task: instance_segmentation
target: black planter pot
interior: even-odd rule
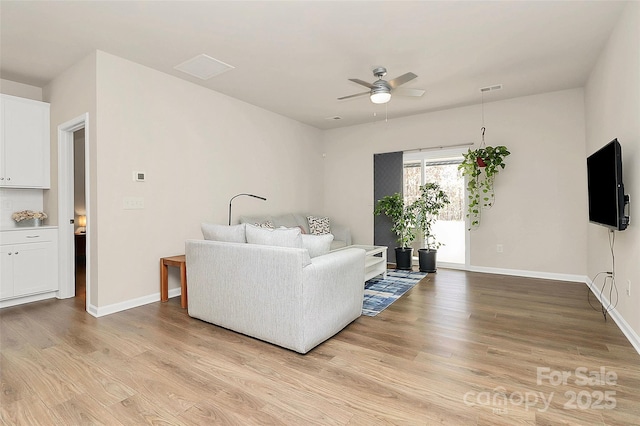
[[[419,268],[421,272],[436,272],[436,264],[437,250],[423,249],[419,249]]]
[[[412,257],[413,249],[404,247],[395,247],[396,261],[396,268],[404,270],[412,270]]]

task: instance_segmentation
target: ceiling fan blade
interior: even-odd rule
[[[411,72],[409,72],[393,79],[388,82],[392,89],[394,89],[399,86],[406,83],[411,80],[417,78],[417,75]]]
[[[404,88],[400,88],[395,90],[394,89],[393,94],[396,95],[414,97],[419,97],[424,95],[425,91],[425,90],[420,89]]]
[[[347,96],[336,98],[339,100],[343,100],[358,97],[366,95],[368,95],[371,93],[368,91],[366,92],[364,92]]]
[[[359,79],[350,79],[348,80],[359,84],[369,88],[369,89],[373,89],[376,87],[370,83],[367,82]]]

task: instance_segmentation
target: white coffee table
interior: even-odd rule
[[[387,246],[358,245],[351,245],[344,248],[357,248],[364,249],[366,253],[365,256],[365,281],[370,279],[379,275],[383,275],[383,279],[385,279],[387,274]]]

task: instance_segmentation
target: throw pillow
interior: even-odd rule
[[[309,222],[310,234],[315,235],[322,235],[330,233],[330,221],[328,217],[324,217],[308,216],[307,218]]]
[[[274,222],[273,218],[269,215],[247,216],[241,215],[239,219],[239,223],[245,223],[249,224],[264,223],[270,222],[274,223]]]
[[[225,242],[242,243],[247,243],[244,224],[228,226],[229,225],[219,225],[217,224],[201,223],[201,229],[205,240],[209,240]]]
[[[330,251],[330,247],[334,237],[332,234],[317,235],[313,235],[303,234],[302,236],[301,234],[303,246],[307,249],[311,258],[312,258],[326,254]]]
[[[271,221],[265,221],[267,222],[257,223],[253,223],[252,225],[260,228],[271,229],[275,229],[274,223]]]

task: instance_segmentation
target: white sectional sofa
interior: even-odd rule
[[[203,225],[203,233],[214,240],[187,240],[186,247],[188,294],[188,312],[191,316],[304,354],[337,333],[361,315],[363,298],[364,264],[365,250],[353,248],[329,252],[327,241],[325,250],[303,248],[300,229],[265,230],[249,225],[219,226],[224,232],[212,232]],[[317,255],[311,258],[310,251]]]
[[[300,227],[303,234],[311,234],[311,230],[309,224],[308,217],[322,218],[323,216],[308,214],[293,213],[293,214],[272,215],[250,216],[240,216],[240,223],[257,224],[264,224],[271,223],[275,228],[284,227],[291,228],[296,227]],[[330,227],[329,232],[334,235],[334,239],[331,245],[332,250],[352,245],[351,233],[349,228],[334,221],[327,218],[330,222]]]

